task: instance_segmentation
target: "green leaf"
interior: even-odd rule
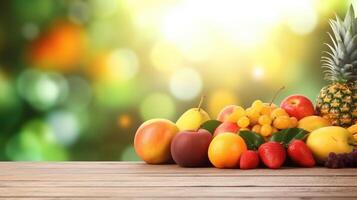
[[[244,140],[247,145],[248,149],[251,150],[257,150],[261,144],[263,144],[265,142],[263,137],[259,134],[256,133],[252,131],[240,131],[239,134]]]
[[[290,128],[279,131],[271,136],[270,141],[273,141],[281,143],[285,146],[287,147],[290,142],[295,139],[299,139],[301,140],[305,139],[305,138],[308,133],[306,130],[298,128]]]
[[[204,129],[208,131],[212,134],[213,134],[215,130],[222,122],[221,122],[217,120],[209,120],[207,121],[202,124],[201,123],[200,129]]]

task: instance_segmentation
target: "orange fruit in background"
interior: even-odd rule
[[[217,168],[236,168],[239,166],[239,162],[241,154],[247,150],[247,147],[243,139],[238,135],[234,133],[232,133],[226,132],[228,133],[223,133],[216,136],[211,142],[208,151],[208,156],[211,163]]]
[[[85,36],[84,27],[74,24],[70,22],[63,21],[59,21],[54,23],[51,27],[38,38],[31,43],[29,49],[29,56],[30,60],[33,65],[42,69],[49,70],[57,70],[61,72],[71,72],[75,70],[80,62],[81,58],[86,47],[86,41]]]

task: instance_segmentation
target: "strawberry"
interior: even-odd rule
[[[286,157],[286,151],[284,147],[280,143],[276,142],[266,142],[259,147],[258,151],[260,158],[264,164],[268,167],[272,169],[276,169],[281,167],[285,161]]]
[[[254,169],[258,167],[259,163],[259,157],[257,152],[252,150],[248,150],[248,151],[243,152],[240,159],[240,169]]]
[[[293,140],[289,145],[287,151],[289,156],[294,163],[302,167],[312,167],[316,164],[311,151],[305,143],[301,140]]]

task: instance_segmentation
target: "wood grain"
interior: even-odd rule
[[[200,199],[214,198],[249,199],[303,199],[307,198],[312,199],[326,198],[353,199],[357,196],[357,169],[297,168],[285,168],[277,170],[263,169],[250,170],[203,168],[181,168],[175,165],[148,165],[141,162],[0,162],[0,199],[108,199],[128,198],[151,199],[161,198]]]

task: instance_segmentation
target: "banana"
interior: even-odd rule
[[[357,141],[357,124],[355,124],[353,125],[346,129],[353,135],[354,140]]]
[[[353,134],[357,134],[357,124],[355,124],[353,125],[348,128],[346,129]]]

